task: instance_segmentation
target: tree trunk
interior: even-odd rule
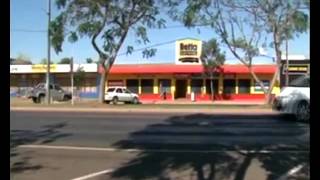
[[[211,96],[211,100],[214,101],[214,94],[213,83],[212,74],[210,78],[210,82]]]
[[[104,103],[105,88],[106,74],[105,69],[106,68],[102,67],[103,71],[101,74],[99,89],[99,98],[98,102],[100,103]]]

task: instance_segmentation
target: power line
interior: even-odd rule
[[[178,40],[180,39],[177,39],[169,41],[156,44],[152,45],[142,48],[137,49],[132,51],[132,53],[135,52],[141,51],[146,49],[160,46],[173,43],[177,41]],[[120,53],[116,56],[120,56],[125,55],[128,53]]]

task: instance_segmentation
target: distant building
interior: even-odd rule
[[[295,79],[300,76],[302,75],[309,74],[310,72],[310,59],[306,57],[303,55],[288,55],[288,67],[287,69],[286,60],[286,55],[284,55],[280,58],[282,59],[281,63],[280,74],[280,87],[286,86],[285,85],[286,72],[288,69],[289,83],[289,84]]]

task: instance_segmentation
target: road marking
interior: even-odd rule
[[[125,152],[140,152],[145,151],[150,152],[154,152],[175,153],[209,153],[234,152],[238,152],[246,154],[251,153],[267,154],[272,153],[287,153],[294,152],[309,153],[309,151],[305,150],[282,150],[284,151],[278,150],[258,150],[260,151],[252,150],[189,150],[169,149],[130,149],[110,148],[89,147],[65,146],[60,146],[40,145],[20,145],[19,148],[23,148],[44,149],[50,149],[71,150],[76,150],[95,151],[99,151],[114,152],[118,151]]]
[[[104,174],[110,173],[114,171],[114,169],[108,169],[106,170],[105,170],[93,173],[86,175],[76,178],[72,179],[73,180],[83,180],[91,178]]]

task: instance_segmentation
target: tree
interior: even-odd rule
[[[41,59],[40,64],[47,65],[47,60],[48,59],[45,58]],[[54,64],[51,60],[50,63],[50,64]]]
[[[74,84],[77,89],[78,90],[79,90],[81,86],[82,86],[85,79],[85,70],[84,72],[83,67],[79,67],[75,73],[74,76]]]
[[[29,57],[30,56],[24,55],[26,54],[19,53],[17,57],[14,59],[10,59],[10,64],[15,65],[32,65],[32,63]]]
[[[66,58],[62,58],[58,64],[70,64],[71,62],[71,58],[65,57]]]
[[[214,100],[214,91],[213,84],[212,80],[215,72],[224,64],[225,60],[225,54],[221,53],[220,50],[219,45],[216,39],[212,39],[208,41],[203,43],[202,51],[201,56],[202,65],[203,65],[205,71],[204,71],[207,77],[209,77],[210,81],[211,96],[211,100]]]
[[[199,23],[210,25],[213,30],[221,39],[235,57],[244,65],[248,68],[251,75],[254,79],[261,86],[266,98],[266,103],[270,104],[272,99],[271,96],[272,90],[278,78],[281,64],[281,52],[280,48],[283,44],[286,38],[293,38],[293,37],[307,31],[309,22],[308,9],[309,11],[309,0],[249,0],[245,1],[233,0],[216,0],[188,1],[187,7],[179,15],[175,15],[177,11],[177,2],[182,0],[168,0],[167,4],[175,5],[170,9],[169,13],[173,19],[182,21],[186,27],[193,27]],[[254,71],[252,67],[254,57],[259,56],[258,48],[267,46],[269,40],[270,47],[274,49],[276,57],[275,57],[277,68],[270,85],[268,90]]]
[[[89,64],[93,63],[93,59],[92,58],[88,58],[87,57],[86,62]]]
[[[152,28],[158,27],[159,28],[163,27],[165,21],[162,19],[157,20],[156,17],[159,13],[159,9],[154,0],[125,0],[121,1],[113,0],[92,0],[88,1],[80,0],[57,0],[56,6],[61,10],[60,14],[50,25],[50,32],[52,36],[52,45],[57,53],[62,51],[62,44],[66,36],[70,42],[74,42],[83,37],[89,37],[91,40],[91,44],[99,56],[99,66],[102,70],[100,81],[99,94],[99,102],[104,102],[105,82],[108,76],[110,70],[116,59],[119,50],[123,44],[128,34],[129,30],[134,30],[138,43],[148,43],[149,41],[147,34],[147,27]],[[143,52],[144,57],[150,57],[154,55],[156,51],[155,49],[145,49]],[[126,52],[130,54],[134,50],[132,46],[128,46]],[[66,32],[67,28],[69,32]]]

